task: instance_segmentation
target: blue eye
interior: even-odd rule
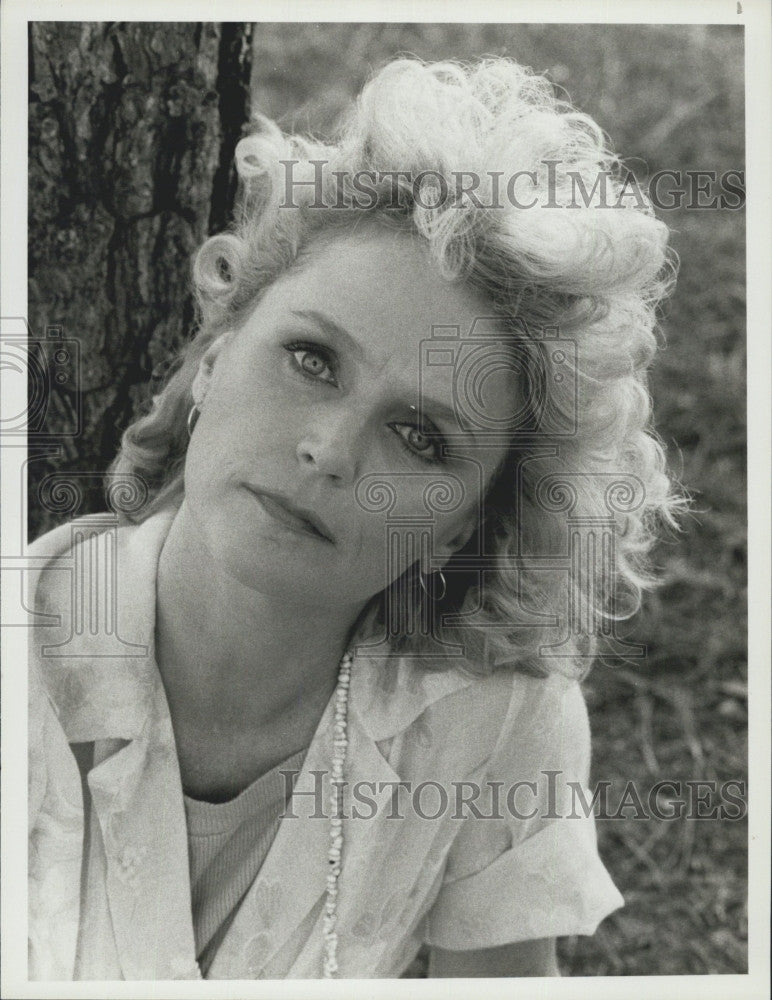
[[[293,356],[294,363],[299,371],[306,377],[334,385],[337,384],[331,361],[331,357],[327,351],[319,345],[299,343],[294,343],[286,346],[286,350]]]
[[[389,425],[396,431],[403,446],[407,452],[423,461],[431,463],[444,462],[442,451],[444,440],[439,433],[420,428],[411,424],[393,423]]]

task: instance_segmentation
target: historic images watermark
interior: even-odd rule
[[[506,573],[518,584],[526,574],[560,574],[565,580],[566,607],[534,608],[520,600],[516,615],[499,626],[544,633],[538,656],[548,659],[615,657],[643,658],[646,648],[623,638],[613,617],[598,614],[612,576],[619,519],[641,508],[647,495],[641,478],[627,471],[579,471],[559,459],[577,436],[579,404],[577,343],[556,326],[530,327],[522,318],[504,323],[499,316],[478,316],[467,329],[448,325],[435,326],[419,346],[418,394],[415,418],[418,428],[432,427],[437,404],[432,395],[451,400],[452,415],[441,434],[441,454],[450,460],[446,467],[423,471],[369,473],[356,484],[356,500],[365,511],[385,517],[385,606],[382,634],[356,645],[358,656],[397,657],[400,637],[413,636],[420,642],[416,658],[464,657],[467,647],[457,639],[479,625],[483,613],[450,611],[437,599],[410,601],[411,580],[399,568],[419,557],[429,573],[465,574],[482,597],[493,573]],[[503,551],[485,546],[483,526],[497,504],[489,493],[483,455],[494,448],[506,454],[509,496],[507,502],[513,518],[528,505],[538,508],[563,537],[540,549],[537,539],[517,539]],[[476,495],[476,549],[468,545],[449,562],[435,551],[435,538],[442,518],[469,504]],[[487,405],[492,386],[503,379],[516,387],[511,407],[504,414]],[[604,650],[587,648],[577,639],[591,634],[603,637]],[[417,511],[404,501],[415,495],[417,485],[421,490],[423,509]],[[590,516],[581,502],[591,492],[596,499]],[[446,627],[454,628],[455,642]]]
[[[559,178],[559,169],[564,165],[558,160],[541,160],[542,176],[538,170],[497,171],[451,170],[446,174],[436,170],[381,170],[341,171],[330,169],[330,161],[323,159],[290,159],[280,161],[284,169],[284,188],[279,208],[299,208],[298,199],[304,189],[312,189],[314,198],[307,206],[312,209],[371,210],[378,205],[394,210],[414,206],[427,210],[449,208],[501,209],[506,208],[525,210],[536,208],[567,209],[595,208],[602,209],[653,208],[664,211],[681,209],[740,210],[745,206],[745,172],[739,168],[724,171],[665,169],[657,170],[642,184],[629,169],[597,171],[591,182],[579,171],[569,166]],[[327,176],[334,178],[334,197],[325,181]]]
[[[307,818],[330,819],[330,787],[336,792],[336,813],[342,818],[367,821],[386,810],[385,819],[405,819],[409,812],[425,820],[462,820],[469,817],[481,820],[538,820],[586,819],[593,815],[596,820],[743,820],[747,814],[746,782],[735,779],[723,781],[662,779],[647,787],[629,780],[621,791],[610,781],[596,782],[591,797],[582,783],[573,779],[563,780],[564,772],[557,770],[541,770],[534,780],[502,781],[440,780],[406,781],[360,781],[352,783],[332,779],[330,771],[310,769],[312,788],[298,788],[296,781],[299,770],[281,770],[287,804],[282,818],[299,818],[295,810],[302,798],[312,800],[313,810]]]
[[[4,617],[2,627],[40,627],[42,657],[77,657],[90,651],[88,636],[103,635],[103,655],[144,656],[147,648],[123,641],[119,635],[117,617],[117,533],[120,515],[140,510],[148,496],[147,485],[140,476],[110,475],[101,470],[54,471],[42,477],[36,485],[34,503],[60,517],[74,517],[81,512],[87,488],[103,487],[108,513],[80,517],[70,525],[70,542],[66,555],[52,559],[28,556],[29,469],[35,462],[57,462],[65,457],[67,443],[84,434],[82,374],[84,360],[80,339],[68,336],[60,325],[47,326],[44,336],[35,336],[24,317],[0,318],[0,361],[5,383],[0,414],[0,440],[4,454],[4,474],[19,485],[22,515],[17,536],[5,536],[0,564],[4,586],[19,595],[15,611]],[[47,565],[71,574],[70,605],[59,615],[46,614],[29,606],[26,590],[29,574]],[[46,629],[57,630],[59,642],[45,643]],[[53,411],[57,420],[48,419]]]

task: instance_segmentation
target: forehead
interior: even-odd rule
[[[311,296],[325,303],[331,312],[345,313],[355,328],[352,332],[362,339],[382,342],[385,350],[430,334],[432,326],[454,324],[464,327],[489,308],[483,297],[458,281],[449,281],[442,276],[425,240],[415,234],[371,222],[350,231],[325,233],[315,238],[302,254],[299,266],[286,273],[272,288],[276,295]]]

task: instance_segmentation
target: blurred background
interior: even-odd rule
[[[231,155],[250,106],[290,128],[323,136],[371,72],[399,53],[433,60],[505,54],[545,74],[580,108],[594,117],[641,183],[659,170],[744,171],[743,29],[719,26],[420,24],[48,24],[33,25],[30,37],[30,325],[44,353],[60,340],[76,339],[81,358],[51,391],[29,446],[29,537],[78,514],[104,508],[100,475],[114,455],[122,429],[149,398],[148,380],[158,377],[194,324],[188,284],[189,255],[207,234],[225,226],[235,191]],[[598,663],[585,683],[595,742],[591,783],[612,781],[609,802],[616,803],[631,779],[644,794],[657,781],[746,781],[745,243],[743,211],[683,207],[658,213],[670,226],[681,264],[679,284],[662,317],[666,345],[651,376],[655,415],[673,470],[694,500],[681,535],[664,539],[655,556],[664,582],[626,629],[627,639],[647,646],[646,660]],[[599,850],[628,905],[605,921],[594,937],[562,939],[559,957],[566,976],[740,973],[747,970],[747,830],[744,820],[598,820]],[[422,956],[409,973],[423,975]]]

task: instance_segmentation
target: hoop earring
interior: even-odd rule
[[[432,596],[432,595],[424,580],[424,573],[419,570],[419,579],[420,585],[427,597],[431,600],[435,601],[440,601],[445,597],[447,590],[447,586],[446,579],[441,569],[434,575],[438,576],[442,584],[442,594]]]
[[[187,430],[189,438],[192,436],[193,430],[200,414],[200,410],[196,404],[194,404],[188,414],[187,421]]]

